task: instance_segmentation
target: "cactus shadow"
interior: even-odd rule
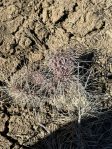
[[[59,128],[59,129],[45,137],[45,138],[40,140],[36,143],[29,147],[32,149],[112,149],[112,111],[106,112],[106,111],[102,113],[97,115],[96,117],[90,117],[82,119],[82,123],[80,125],[75,121],[69,123]]]

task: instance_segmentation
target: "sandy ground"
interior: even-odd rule
[[[49,51],[54,52],[60,48],[71,47],[75,49],[79,52],[92,51],[97,51],[97,53],[100,53],[100,62],[103,67],[107,61],[112,55],[112,1],[110,0],[44,0],[0,0],[0,67],[6,72],[7,78],[14,74],[18,73],[26,63],[30,66],[44,59]],[[24,108],[18,105],[12,104],[6,101],[7,95],[5,97],[1,95],[0,100],[0,149],[20,149],[29,148],[28,145],[32,145],[40,139],[44,137],[64,124],[68,123],[75,120],[75,118],[67,119],[66,115],[66,122],[60,118],[60,115],[57,115],[57,121],[53,123],[51,120],[52,115],[50,111],[50,105],[43,105],[46,107],[42,110],[43,115],[39,115],[38,110],[36,113],[30,109]],[[112,72],[111,65],[111,61],[110,64],[106,66],[106,70]],[[3,86],[4,78],[0,75],[0,85]],[[108,87],[112,83],[108,81]],[[111,88],[109,93],[112,93]],[[2,98],[5,98],[5,103],[4,100]]]

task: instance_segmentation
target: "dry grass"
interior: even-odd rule
[[[49,60],[48,58],[45,63],[47,62],[47,66],[46,64],[47,70],[45,67],[41,66],[40,70],[38,70],[34,71],[26,67],[27,66],[24,67],[10,78],[10,81],[7,81],[8,92],[11,97],[13,98],[15,103],[19,104],[24,107],[26,105],[30,107],[32,105],[35,109],[37,104],[37,106],[38,106],[40,102],[48,102],[53,106],[54,106],[58,109],[65,107],[65,109],[69,109],[66,111],[73,111],[77,108],[79,112],[79,119],[81,119],[81,116],[91,110],[91,106],[92,96],[87,92],[86,91],[86,84],[88,83],[88,79],[86,82],[84,87],[81,83],[79,71],[80,68],[78,60],[78,57],[75,52],[73,52],[70,48],[70,51],[65,52],[61,51],[60,53],[53,55],[49,56]],[[88,78],[89,80],[89,75]]]
[[[95,148],[94,146],[88,146],[89,142],[84,137],[89,134],[91,138],[93,137],[90,131],[93,128],[87,128],[91,126],[88,126],[83,128],[82,123],[83,125],[83,119],[89,117],[89,116],[93,117],[97,117],[102,109],[100,106],[101,102],[98,100],[103,96],[99,95],[96,95],[91,92],[86,90],[91,78],[91,74],[93,76],[94,71],[92,68],[92,66],[87,68],[83,67],[88,65],[88,60],[81,62],[78,55],[71,49],[65,52],[61,51],[58,53],[49,55],[45,61],[45,63],[41,65],[39,70],[34,70],[25,66],[20,70],[11,76],[9,81],[1,69],[1,74],[5,81],[7,85],[5,87],[1,87],[1,90],[5,90],[7,92],[8,96],[12,98],[14,104],[17,104],[24,108],[26,105],[28,108],[32,107],[36,112],[36,109],[40,108],[39,115],[40,120],[39,125],[45,129],[48,134],[56,129],[49,130],[41,123],[44,118],[43,114],[47,111],[44,109],[47,102],[52,108],[50,111],[52,116],[51,115],[52,122],[58,125],[63,125],[75,119],[75,131],[73,128],[75,135],[69,137],[76,141],[77,149],[88,149],[88,147]],[[59,135],[67,141],[67,137],[65,133],[70,133],[71,129],[67,131],[65,128],[64,134]],[[59,146],[57,147],[60,149],[73,148],[71,142],[71,147],[64,146],[58,142]],[[54,147],[50,147],[48,148],[56,149],[55,145]],[[84,77],[82,72],[84,71]],[[99,121],[97,121],[97,122],[99,126]],[[70,144],[69,140],[68,138],[69,146]],[[98,144],[95,142],[92,144]],[[95,126],[95,121],[94,124]]]

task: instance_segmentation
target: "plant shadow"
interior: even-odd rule
[[[112,149],[112,111],[106,111],[101,113],[96,116],[92,117],[87,117],[83,118],[81,123],[80,125],[75,121],[69,123],[63,126],[54,132],[50,134],[44,138],[40,140],[36,143],[29,147],[33,149]]]

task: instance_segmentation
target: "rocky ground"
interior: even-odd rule
[[[78,53],[91,52],[96,52],[99,59],[97,63],[100,64],[100,70],[103,75],[102,79],[105,84],[106,96],[109,92],[109,101],[106,105],[104,101],[103,106],[106,110],[106,108],[111,107],[111,99],[112,91],[111,82],[112,76],[111,78],[112,69],[111,65],[112,61],[111,59],[112,53],[112,0],[44,0],[0,0],[0,69],[6,74],[4,76],[0,74],[0,86],[4,88],[7,79],[15,75],[24,68],[25,65],[29,66],[35,65],[39,62],[43,61],[48,53],[58,51],[59,49],[74,48]],[[50,134],[62,126],[76,119],[74,116],[69,117],[66,113],[67,108],[69,109],[69,107],[63,107],[61,112],[54,116],[55,110],[52,114],[52,108],[49,103],[43,105],[42,110],[40,104],[40,109],[35,112],[34,109],[20,106],[20,105],[12,103],[11,99],[4,93],[3,89],[0,93],[0,149],[11,149],[38,148],[33,145],[37,142],[42,138]],[[65,113],[63,117],[59,115]],[[100,149],[102,147],[92,147]],[[53,122],[53,117],[56,117],[54,121]],[[59,147],[55,147],[53,148],[58,149]],[[112,149],[111,145],[109,149]],[[83,148],[86,149],[87,147]]]

